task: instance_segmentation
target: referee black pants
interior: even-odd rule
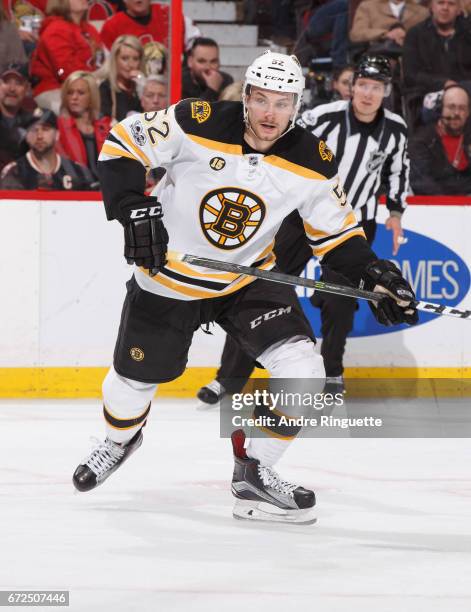
[[[322,339],[321,350],[327,377],[334,377],[343,375],[343,359],[347,338],[353,327],[354,315],[357,308],[357,301],[352,298],[347,298],[325,293],[315,293],[311,298],[312,305],[321,309],[321,331]],[[371,245],[375,237],[377,224],[375,220],[361,222],[368,242]],[[325,269],[322,276],[325,281],[341,284],[345,284],[345,278],[331,270]]]

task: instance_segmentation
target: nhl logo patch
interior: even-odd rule
[[[195,119],[200,124],[206,121],[210,117],[211,113],[211,108],[210,104],[206,101],[198,100],[191,103],[191,115],[193,119]]]
[[[143,360],[145,355],[143,350],[137,347],[134,347],[130,349],[130,355],[132,359],[139,362]]]
[[[200,221],[204,237],[213,245],[224,250],[230,250],[240,247],[255,235],[262,223],[265,216],[266,206],[262,199],[254,193],[235,187],[224,187],[205,194],[200,205]]]
[[[318,145],[319,151],[320,156],[323,161],[326,161],[331,162],[333,158],[333,154],[331,150],[328,147],[325,141],[321,140]]]
[[[368,173],[372,174],[380,170],[387,156],[388,153],[377,150],[376,151],[372,151],[366,165],[366,169]]]

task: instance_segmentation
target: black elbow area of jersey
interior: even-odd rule
[[[322,265],[330,268],[336,272],[340,273],[346,277],[352,282],[354,286],[358,286],[364,275],[365,268],[369,263],[378,259],[377,256],[371,248],[365,238],[361,236],[354,236],[330,251],[325,255],[322,261]]]
[[[116,219],[122,222],[127,219],[127,210],[137,205],[143,205],[143,201],[147,199],[144,195],[146,180],[146,171],[144,166],[138,161],[122,157],[116,159],[105,161],[98,161],[97,166],[106,214],[108,220]],[[152,202],[157,199],[153,198],[148,200]]]

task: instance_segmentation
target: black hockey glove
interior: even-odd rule
[[[167,245],[169,240],[168,234],[162,221],[162,208],[160,203],[156,199],[153,205],[140,208],[134,208],[129,210],[127,220],[123,220],[125,245],[124,250],[124,255],[128,264],[135,264],[156,272],[164,266],[166,262]]]
[[[402,323],[413,325],[418,322],[418,313],[413,303],[415,300],[415,295],[410,285],[403,277],[399,269],[391,262],[387,260],[376,260],[367,265],[365,272],[365,288],[384,294],[387,296],[376,302],[369,302],[370,307],[375,317],[379,323],[388,326],[396,325]]]

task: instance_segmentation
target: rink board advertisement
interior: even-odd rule
[[[69,200],[62,194],[53,199],[26,200],[23,195],[3,193],[0,202],[0,220],[2,231],[0,264],[4,289],[1,304],[0,394],[15,372],[24,369],[26,379],[50,371],[57,378],[70,376],[69,387],[81,386],[81,372],[95,369],[97,381],[111,361],[125,290],[125,282],[133,273],[122,257],[123,247],[122,227],[116,222],[107,223],[102,204],[92,193]],[[393,259],[401,268],[421,299],[471,309],[469,263],[471,259],[470,227],[471,199],[460,198],[459,204],[441,204],[437,197],[430,205],[409,205],[403,224],[408,241],[394,258],[391,251],[392,235],[384,228],[385,206],[380,207],[378,234],[373,248],[380,257]],[[351,375],[363,376],[374,368],[381,368],[392,376],[428,376],[468,376],[471,368],[471,322],[421,313],[420,324],[413,328],[383,328],[376,324],[367,305],[362,303],[356,315],[354,332],[348,342],[345,363]],[[220,329],[214,325],[211,336],[197,331],[189,357],[190,372],[201,373],[195,383],[204,382],[218,364],[224,337]],[[319,312],[310,305],[307,292],[303,289],[298,293],[316,334],[320,335]],[[312,260],[306,270],[307,275],[319,275],[318,265]]]

